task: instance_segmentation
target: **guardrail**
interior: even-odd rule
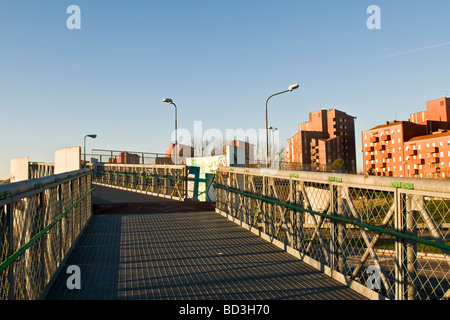
[[[450,180],[441,180],[379,177],[345,174],[283,171],[279,170],[220,167],[216,174],[216,185],[217,190],[216,211],[276,244],[299,258],[343,283],[373,299],[417,300],[422,299],[450,299]]]
[[[189,187],[188,181],[189,179],[189,170],[187,166],[183,165],[141,165],[119,164],[93,164],[89,166],[92,167],[94,172],[94,181],[96,184],[144,193],[150,195],[183,201],[190,198],[195,198],[195,194],[193,194],[193,187]],[[194,183],[196,179],[192,179]]]
[[[29,162],[29,163],[29,179],[35,179],[52,175],[54,174],[55,165],[52,163],[31,162]]]
[[[92,190],[92,171],[87,169],[14,183],[0,185],[0,242],[1,246],[0,259],[0,300],[35,300],[39,298],[56,272],[92,214],[91,194]]]

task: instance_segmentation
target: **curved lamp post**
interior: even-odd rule
[[[175,103],[170,98],[166,98],[162,101],[173,105],[174,105],[175,109],[175,155],[176,153],[175,160],[175,164],[177,164],[178,154],[177,137],[177,108]]]
[[[269,131],[268,125],[267,106],[269,99],[270,99],[274,96],[291,91],[292,91],[298,88],[299,86],[299,84],[291,84],[293,85],[289,86],[288,90],[276,93],[268,97],[268,98],[266,101],[265,114],[266,112],[266,126],[265,124],[266,132],[266,162],[268,163],[269,152],[268,145],[268,129]]]
[[[95,134],[88,134],[90,135],[86,135],[84,138],[84,163],[86,166],[86,137],[89,137],[94,139],[98,136]]]

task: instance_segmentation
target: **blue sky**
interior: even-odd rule
[[[214,128],[224,131],[228,129],[263,129],[265,124],[265,101],[271,94],[285,90],[293,83],[300,83],[299,90],[272,98],[269,104],[269,125],[279,128],[280,145],[287,145],[286,140],[297,132],[297,124],[308,120],[308,113],[323,108],[336,108],[356,117],[356,149],[361,150],[361,132],[389,120],[407,120],[410,113],[424,110],[426,101],[444,97],[446,89],[450,94],[450,22],[450,2],[446,0],[416,1],[330,1],[258,1],[254,0],[228,1],[130,1],[120,0],[98,1],[62,0],[20,1],[1,0],[0,5],[0,98],[1,124],[0,179],[9,178],[9,162],[12,157],[30,156],[30,161],[54,162],[54,151],[65,147],[82,146],[85,134],[97,133],[98,139],[89,139],[87,148],[164,152],[171,141],[174,113],[172,107],[162,102],[162,98],[171,97],[178,106],[178,127],[193,131],[195,121],[202,121],[203,130]],[[65,23],[70,16],[66,11],[71,4],[81,8],[81,30],[69,30]],[[371,4],[381,8],[381,30],[369,30],[365,24],[370,15],[366,11]]]

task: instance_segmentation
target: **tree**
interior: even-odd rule
[[[346,168],[344,160],[340,158],[337,158],[332,164],[332,170],[342,171],[346,170]]]
[[[370,175],[375,175],[375,173],[373,169],[374,168],[370,168],[367,170],[367,174]]]

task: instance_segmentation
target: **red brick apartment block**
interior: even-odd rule
[[[427,102],[427,111],[410,114],[410,121],[392,121],[362,132],[364,174],[367,174],[370,169],[375,175],[382,176],[429,178],[449,178],[450,156],[450,98],[443,98]]]
[[[331,164],[339,158],[344,160],[348,172],[356,173],[356,161],[355,140],[354,121],[355,117],[348,115],[344,112],[335,109],[323,110],[324,109],[309,113],[309,121],[298,125],[298,132],[288,140],[289,144],[285,151],[287,163],[298,163],[304,165],[310,165],[311,170],[319,170],[319,168],[331,168]]]
[[[126,164],[139,164],[140,162],[140,156],[136,154],[132,154],[127,152],[121,152],[117,160],[117,163]]]

